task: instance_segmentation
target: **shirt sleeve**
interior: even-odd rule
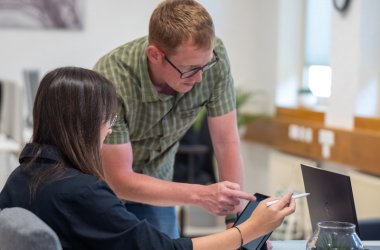
[[[115,52],[110,54],[103,57],[98,61],[94,67],[94,70],[101,74],[114,84],[117,91],[118,97],[118,118],[112,130],[112,134],[106,137],[105,143],[114,144],[121,144],[130,142],[130,137],[129,130],[127,124],[127,119],[124,115],[129,113],[128,107],[125,102],[122,93],[122,89],[130,79],[127,72],[122,65],[123,65],[115,50]]]
[[[72,229],[75,237],[71,239],[82,246],[81,249],[177,249],[192,249],[192,243],[190,239],[186,238],[173,240],[164,234],[160,232],[144,220],[142,221],[138,220],[133,214],[129,212],[112,191],[104,182],[98,181],[97,183],[90,185],[82,192],[76,195],[69,195],[62,200],[62,206],[65,207],[69,206],[68,212],[66,218]]]
[[[236,101],[234,84],[233,79],[231,73],[230,64],[227,52],[221,40],[217,39],[216,43],[215,50],[219,58],[219,62],[211,69],[209,71],[207,77],[209,78],[206,80],[214,82],[212,93],[210,98],[206,106],[208,116],[213,116],[211,117],[220,116],[226,114],[232,111],[236,108]]]

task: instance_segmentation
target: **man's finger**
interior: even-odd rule
[[[233,196],[233,197],[246,200],[251,201],[255,201],[256,199],[256,198],[253,194],[238,190],[233,190],[231,189],[227,192],[229,192],[229,196]]]
[[[227,181],[225,181],[223,182],[226,187],[233,190],[240,190],[240,185],[236,183]]]

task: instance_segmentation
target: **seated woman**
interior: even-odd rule
[[[245,243],[270,231],[279,226],[285,216],[295,211],[295,201],[290,198],[290,194],[286,195],[275,205],[268,207],[263,204],[259,206],[248,220],[237,228],[232,228],[217,234],[192,239],[182,238],[173,240],[157,230],[145,221],[138,220],[132,213],[128,212],[104,180],[100,151],[105,137],[112,132],[112,126],[116,118],[117,106],[116,92],[112,84],[102,76],[90,70],[72,67],[65,67],[51,71],[41,81],[33,108],[33,141],[25,146],[20,156],[20,166],[12,173],[0,195],[0,208],[15,207],[23,207],[33,212],[44,221],[57,233],[64,249],[232,249],[236,249],[241,246],[241,240]]]

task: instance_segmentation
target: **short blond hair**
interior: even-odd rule
[[[176,48],[184,42],[188,41],[191,39],[195,46],[208,49],[213,45],[215,38],[215,33],[213,21],[210,15],[202,5],[193,0],[166,0],[157,6],[151,16],[149,26],[149,44],[153,44],[157,46],[168,54],[174,53]]]

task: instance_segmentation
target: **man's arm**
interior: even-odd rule
[[[102,150],[102,156],[105,176],[107,181],[118,196],[123,199],[144,203],[155,205],[168,206],[186,204],[191,204],[200,206],[215,214],[221,215],[230,214],[236,206],[237,197],[250,200],[254,199],[253,195],[241,191],[236,183],[227,182],[222,182],[205,186],[203,185],[180,183],[171,182],[162,180],[145,175],[133,172],[132,165],[133,157],[131,143],[114,145],[108,144],[104,144]]]
[[[238,133],[237,124],[236,111],[234,110],[224,115],[216,117],[208,117],[208,123],[212,142],[218,166],[220,180],[234,182],[240,185],[235,189],[239,190],[243,190],[243,164],[240,152],[240,138]],[[241,201],[240,204],[235,208],[235,212],[239,212],[243,209]]]

